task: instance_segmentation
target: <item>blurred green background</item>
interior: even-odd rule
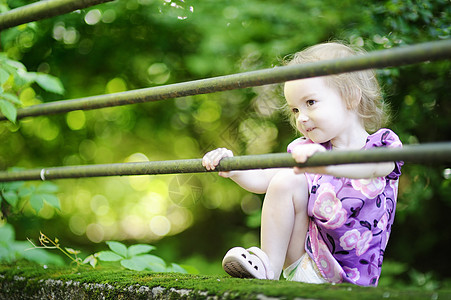
[[[10,59],[20,61],[31,72],[45,73],[59,78],[65,89],[64,95],[52,93],[35,83],[16,91],[24,106],[40,103],[136,89],[279,66],[285,56],[316,43],[337,39],[362,46],[369,51],[450,38],[451,6],[448,0],[370,1],[345,0],[301,1],[255,0],[244,1],[118,0],[71,13],[1,31],[1,49]],[[212,174],[91,178],[55,181],[62,210],[47,205],[36,215],[29,204],[16,211],[7,211],[2,201],[3,221],[14,225],[17,240],[36,239],[41,231],[50,237],[57,236],[63,245],[82,250],[86,254],[106,248],[104,241],[115,240],[126,244],[147,243],[157,246],[156,253],[165,259],[190,264],[204,274],[222,274],[221,263],[223,255],[230,247],[259,245],[259,213],[263,197],[246,192],[231,181]],[[287,144],[297,136],[279,109],[283,101],[280,84],[127,106],[22,119],[15,124],[4,121],[0,123],[0,171],[14,167],[33,168],[58,166],[199,158],[206,152],[217,147],[228,147],[238,155],[286,151]],[[386,254],[381,283],[387,285],[406,284],[432,288],[445,284],[451,276],[449,255],[451,224],[447,221],[451,212],[451,183],[449,166],[405,165],[401,179],[396,220]],[[405,144],[451,141],[450,61],[439,61],[377,71],[392,109],[392,121],[389,125]],[[1,6],[3,11],[35,1],[3,0]]]

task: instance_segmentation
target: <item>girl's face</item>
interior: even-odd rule
[[[356,115],[352,110],[347,109],[345,102],[340,95],[337,90],[328,86],[324,78],[319,77],[311,78],[290,81],[285,83],[284,92],[286,100],[295,117],[298,130],[306,137],[317,143],[323,143],[329,141],[333,143],[334,139],[343,138],[343,134],[346,134],[351,127],[355,125]]]

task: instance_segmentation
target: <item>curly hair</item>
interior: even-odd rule
[[[349,109],[355,109],[362,121],[367,131],[374,132],[383,126],[389,119],[388,106],[383,100],[381,88],[376,77],[374,70],[366,70],[326,76],[326,83],[331,87],[337,90]],[[309,47],[301,51],[294,54],[284,65],[290,65],[308,63],[317,61],[338,59],[358,55],[362,55],[366,53],[363,49],[345,44],[340,42],[328,42]]]

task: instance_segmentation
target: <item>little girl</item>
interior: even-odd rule
[[[219,172],[220,176],[230,178],[250,192],[266,193],[262,210],[261,235],[261,248],[254,247],[247,249],[236,247],[228,251],[223,260],[223,269],[232,276],[265,279],[278,279],[283,271],[283,276],[289,280],[311,283],[333,283],[348,282],[365,286],[376,286],[380,277],[382,261],[394,219],[398,182],[402,162],[370,163],[287,169],[273,169]],[[368,70],[349,73],[289,81],[284,84],[284,94],[296,127],[303,136],[288,144],[288,150],[297,162],[303,163],[316,152],[364,149],[379,147],[402,147],[401,142],[395,133],[388,129],[379,129],[385,118],[385,109],[380,90],[374,71]],[[289,65],[361,55],[363,51],[338,43],[326,43],[311,47],[294,55]],[[234,156],[230,150],[220,148],[207,153],[202,160],[207,170],[213,170],[222,158]]]

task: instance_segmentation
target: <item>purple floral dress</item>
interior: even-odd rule
[[[305,247],[306,251],[315,263],[325,279],[332,283],[347,282],[364,286],[377,286],[380,275],[384,253],[389,237],[394,219],[399,178],[403,162],[396,162],[394,170],[385,177],[362,179],[337,178],[329,175],[311,174],[306,174],[309,187],[308,213],[310,220]],[[368,149],[376,147],[403,147],[397,135],[389,129],[381,129],[375,133],[369,136],[363,149]],[[288,147],[288,153],[298,144],[312,143],[312,141],[301,138],[292,142]],[[332,146],[330,142],[323,144],[330,151]]]

